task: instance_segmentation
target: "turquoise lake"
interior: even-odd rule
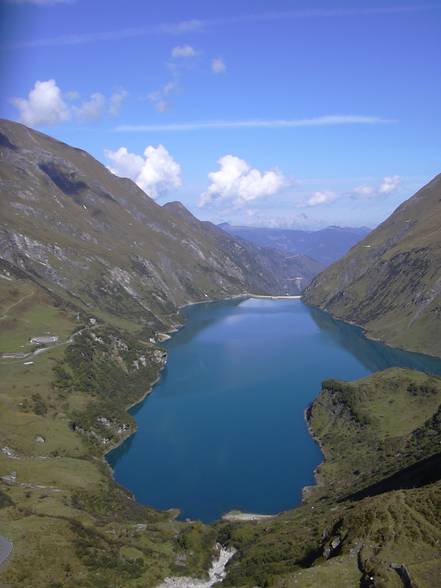
[[[145,401],[132,410],[139,430],[120,447],[108,454],[116,480],[133,492],[139,501],[160,509],[175,507],[181,510],[180,517],[212,522],[231,509],[260,513],[277,513],[300,503],[302,487],[314,483],[313,470],[322,460],[321,452],[308,433],[304,418],[304,410],[319,393],[322,380],[329,378],[352,380],[392,366],[409,367],[441,375],[441,360],[397,350],[365,338],[360,329],[334,320],[327,313],[308,307],[301,300],[237,299],[232,301],[195,305],[185,309],[186,325],[162,346],[168,350],[168,362],[159,382]]]

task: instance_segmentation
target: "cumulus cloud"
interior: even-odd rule
[[[106,150],[105,153],[111,163],[109,170],[116,175],[134,180],[136,184],[153,198],[155,198],[175,188],[179,188],[182,184],[180,165],[176,162],[163,145],[159,145],[156,147],[149,145],[144,151],[143,156],[129,152],[126,147],[121,147],[116,150]]]
[[[315,206],[324,204],[328,204],[336,200],[337,196],[334,192],[330,191],[316,191],[312,196],[307,199],[306,204],[308,206]]]
[[[211,182],[206,192],[202,194],[199,203],[200,207],[219,201],[227,202],[231,202],[236,208],[260,198],[275,194],[287,185],[287,181],[281,172],[275,169],[263,172],[251,167],[245,160],[233,155],[225,155],[218,160],[220,170],[209,173],[209,178]]]
[[[76,106],[73,107],[73,111],[78,118],[83,121],[92,120],[97,120],[102,117],[105,108],[106,100],[104,95],[100,93],[93,93],[88,100],[83,101],[78,107]]]
[[[178,59],[181,58],[189,58],[194,57],[197,55],[197,51],[191,46],[187,44],[185,45],[175,46],[171,51],[171,56]]]
[[[379,193],[382,194],[389,194],[396,190],[399,187],[400,183],[400,178],[397,174],[393,176],[389,176],[384,178],[379,188]]]
[[[224,73],[226,70],[226,65],[223,59],[219,57],[212,59],[211,66],[211,68],[213,72],[213,73],[218,74]]]
[[[353,189],[353,193],[361,197],[369,197],[373,195],[375,191],[374,187],[369,185],[362,185],[358,186]]]
[[[123,89],[113,93],[109,98],[98,92],[92,93],[89,98],[75,104],[73,103],[80,100],[80,94],[76,91],[63,92],[54,79],[43,81],[36,81],[27,98],[14,98],[10,101],[19,110],[19,120],[28,126],[35,127],[46,125],[55,125],[73,119],[80,121],[97,120],[106,115],[115,116],[119,111],[127,93]]]
[[[34,87],[29,93],[27,98],[13,98],[12,103],[16,106],[19,111],[19,117],[20,121],[27,125],[32,127],[42,125],[54,125],[68,120],[71,116],[70,109],[63,99],[62,93],[55,80],[51,79],[46,81],[36,81]]]
[[[352,192],[354,197],[369,198],[374,198],[383,195],[388,195],[395,191],[399,187],[400,183],[400,177],[396,175],[392,176],[385,176],[379,186],[371,185],[367,184],[355,187]]]
[[[78,106],[73,106],[72,110],[76,117],[81,121],[94,120],[98,120],[107,114],[112,117],[117,116],[127,95],[126,90],[122,90],[115,92],[107,99],[103,94],[97,92],[90,95],[89,99],[85,100]]]

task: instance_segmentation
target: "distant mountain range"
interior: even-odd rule
[[[357,243],[371,231],[366,227],[356,228],[331,226],[321,230],[311,231],[292,229],[265,228],[245,226],[233,226],[224,222],[220,227],[231,234],[253,243],[259,246],[275,248],[282,251],[304,255],[316,260],[324,266],[329,265],[343,256]]]
[[[104,319],[138,320],[152,330],[169,326],[175,322],[177,309],[186,303],[223,298],[248,292],[264,294],[298,294],[322,268],[320,264],[304,256],[290,257],[277,250],[259,247],[232,236],[213,224],[197,220],[182,204],[175,202],[160,206],[130,180],[118,177],[88,154],[15,122],[3,120],[0,124],[0,188],[1,192],[0,261],[9,268],[16,268],[46,288],[90,311],[101,313]]]
[[[342,259],[328,268],[315,279],[304,294],[306,302],[327,310],[336,317],[353,322],[363,327],[370,336],[381,339],[392,345],[441,357],[441,173],[399,207],[389,218],[357,245]]]

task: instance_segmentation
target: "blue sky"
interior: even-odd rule
[[[441,169],[441,78],[440,74],[441,2],[350,1],[242,0],[217,2],[164,0],[158,4],[139,0],[0,0],[2,73],[0,116],[18,120],[90,152],[119,175],[128,175],[161,203],[179,198],[200,218],[253,225],[317,227],[330,224],[374,226]]]

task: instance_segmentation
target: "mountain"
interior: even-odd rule
[[[259,246],[270,247],[283,251],[307,256],[316,260],[325,266],[329,265],[344,256],[352,247],[369,233],[370,229],[363,227],[358,228],[331,226],[321,230],[311,231],[289,229],[263,228],[244,226],[233,226],[223,222],[221,228],[233,235],[240,237]]]
[[[437,356],[441,354],[441,176],[438,175],[412,197],[401,205],[389,218],[357,245],[342,259],[317,276],[305,292],[304,298],[307,303],[325,309],[336,317],[362,326],[369,336],[381,339],[392,345]]]
[[[271,517],[223,520],[212,526],[176,519],[177,510],[160,511],[138,503],[131,493],[116,483],[103,461],[106,453],[136,432],[135,418],[126,410],[149,392],[166,364],[167,354],[146,331],[178,323],[178,304],[255,290],[277,292],[294,287],[291,278],[307,268],[305,259],[248,244],[209,223],[201,223],[177,201],[160,207],[129,181],[115,177],[88,155],[17,124],[2,122],[0,136],[1,236],[0,259],[0,538],[0,584],[25,588],[114,586],[197,586],[219,554],[219,544],[235,551],[222,586],[242,586],[371,588],[408,586],[433,587],[440,576],[441,510],[440,501],[441,379],[409,370],[393,369],[352,382],[326,380],[318,397],[305,411],[309,429],[323,451],[323,462],[316,470],[316,486],[305,488],[302,505]],[[405,211],[407,241],[392,222],[388,247],[378,258],[359,258],[373,263],[359,267],[357,257],[342,278],[369,271],[368,281],[376,279],[375,265],[387,264],[387,253],[406,246],[402,273],[389,271],[390,279],[382,286],[397,295],[414,273],[417,292],[433,294],[440,266],[435,244],[439,223],[439,177],[437,185]],[[366,240],[359,255],[373,254],[379,241]],[[308,291],[308,300],[319,288],[318,284]]]
[[[130,180],[117,177],[87,153],[14,122],[3,120],[0,124],[0,189],[1,193],[0,260],[13,268],[18,268],[40,284],[77,305],[106,319],[134,320],[146,329],[154,330],[175,325],[177,308],[187,303],[242,294],[248,292],[264,294],[297,294],[322,267],[304,257],[291,258],[273,249],[260,248],[231,236],[210,223],[198,221],[182,204],[176,202],[160,206]]]
[[[270,519],[229,524],[221,531],[238,550],[228,569],[227,586],[272,586],[276,588],[403,588],[407,587],[432,588],[440,584],[441,564],[438,545],[441,540],[441,455],[438,448],[441,438],[441,379],[415,371],[392,368],[353,382],[329,380],[322,383],[322,390],[306,412],[309,429],[322,449],[324,462],[316,469],[316,484],[305,489],[302,505]]]

